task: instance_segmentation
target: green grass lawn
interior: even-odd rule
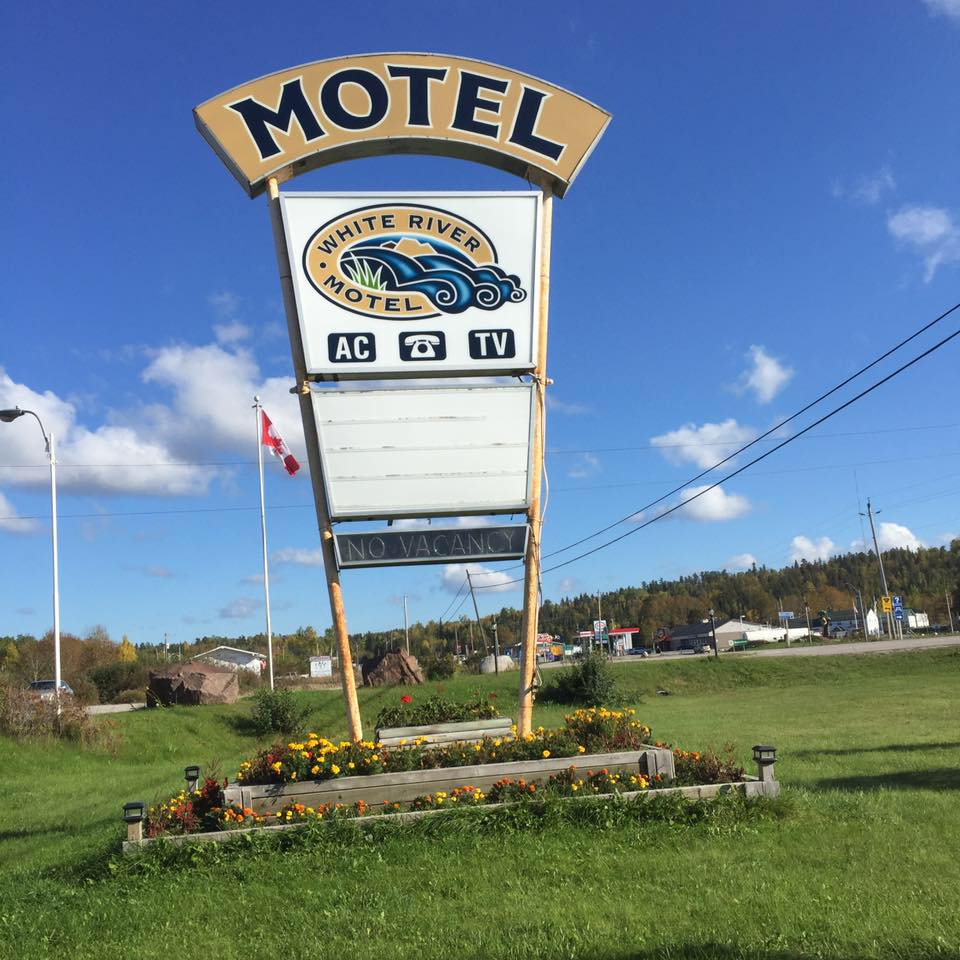
[[[181,786],[183,765],[194,762],[229,773],[259,745],[232,722],[250,706],[155,711],[111,717],[120,743],[115,755],[59,745],[27,746],[0,739],[6,798],[0,814],[0,958],[263,957],[707,958],[894,957],[960,957],[960,710],[960,653],[937,651],[852,657],[635,663],[617,671],[626,694],[657,737],[690,748],[731,743],[745,763],[755,742],[776,744],[785,801],[769,814],[709,818],[700,823],[637,822],[516,829],[415,829],[348,843],[304,845],[285,851],[228,854],[171,869],[109,875],[102,864],[121,839],[120,806],[127,799],[154,801]],[[515,715],[517,674],[495,678],[462,677],[439,685],[449,695],[495,692],[503,712]],[[345,731],[338,693],[299,694],[313,709],[310,728],[332,736]],[[378,709],[400,695],[396,690],[361,691],[361,708],[369,734]],[[549,727],[563,717],[564,707],[538,706],[535,722]]]

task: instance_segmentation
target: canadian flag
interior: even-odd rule
[[[284,466],[289,475],[293,476],[299,469],[300,465],[291,453],[284,441],[265,412],[261,410],[262,421],[261,442],[277,457],[282,460]]]

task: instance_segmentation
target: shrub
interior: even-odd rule
[[[137,689],[130,689],[121,691],[113,698],[113,702],[117,704],[145,703],[146,699],[146,691],[143,687]]]
[[[298,707],[292,693],[286,690],[271,690],[267,687],[262,687],[254,694],[254,707],[251,719],[255,732],[260,735],[275,733],[289,734],[302,727],[310,711],[309,707]]]
[[[140,692],[139,700],[143,700],[145,696],[144,691],[147,685],[147,668],[136,662],[129,662],[117,661],[96,668],[89,673],[89,678],[96,687],[100,702],[105,703],[118,702],[117,697],[121,692],[139,688]]]
[[[563,704],[577,704],[597,707],[614,705],[622,701],[622,696],[618,693],[616,679],[607,658],[601,653],[595,652],[585,656],[568,668],[559,671],[556,677],[539,692],[538,697],[541,701]]]
[[[0,732],[19,740],[42,739],[61,739],[80,743],[84,745],[96,745],[103,741],[107,732],[106,726],[99,728],[87,714],[84,706],[76,697],[61,696],[61,711],[58,717],[56,702],[53,698],[46,700],[27,690],[11,686],[0,688]]]
[[[494,703],[477,692],[472,700],[464,702],[452,701],[437,695],[433,695],[418,702],[411,694],[405,694],[397,705],[383,708],[378,715],[375,723],[376,729],[458,722],[498,717],[499,712]]]
[[[722,757],[711,750],[701,751],[685,751],[678,748],[673,750],[675,767],[676,784],[681,786],[742,781],[744,774],[744,768],[736,763],[731,745],[725,745]]]
[[[451,653],[437,655],[431,655],[423,661],[422,666],[427,679],[432,681],[449,679],[455,675],[459,665],[458,660]]]

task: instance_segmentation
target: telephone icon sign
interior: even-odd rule
[[[446,359],[446,351],[444,334],[439,331],[427,331],[425,332],[413,332],[400,334],[399,341],[400,359],[404,361],[430,361]]]

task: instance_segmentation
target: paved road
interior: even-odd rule
[[[960,646],[960,634],[933,637],[909,638],[893,640],[860,641],[821,645],[796,642],[789,647],[780,647],[722,654],[723,658],[760,657],[823,656],[891,653],[901,651],[911,651]],[[699,657],[710,657],[712,653],[696,655],[676,652],[658,655],[646,658],[630,656],[613,660],[613,664],[639,664],[655,662],[682,662]],[[562,665],[557,664],[541,664],[541,668]]]
[[[859,641],[836,644],[812,645],[801,643],[792,644],[789,648],[785,647],[766,650],[746,651],[738,656],[776,657],[781,656],[827,656],[855,654],[887,653],[901,651],[912,651],[945,647],[960,646],[960,635],[949,636],[906,638],[902,640],[889,640]]]

